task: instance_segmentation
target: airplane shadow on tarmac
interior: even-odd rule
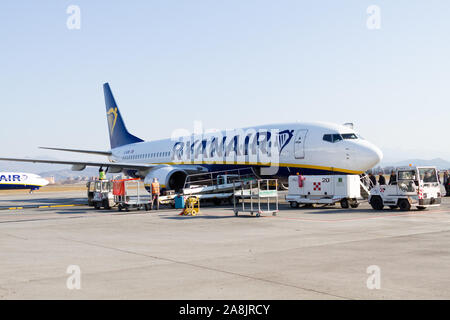
[[[92,212],[81,209],[70,210],[70,211],[66,209],[66,211],[57,211],[56,214],[63,214],[67,215],[74,214],[89,214]]]
[[[43,205],[56,204],[54,205],[61,204],[69,203],[72,204],[87,204],[87,200],[82,200],[79,198],[62,198],[58,199],[40,198],[32,198],[30,199],[16,199],[0,200],[0,204],[5,203],[32,203],[37,205],[41,204]]]
[[[231,215],[202,215],[202,213],[197,214],[199,215],[191,216],[188,215],[184,216],[177,215],[175,216],[159,216],[163,219],[176,220],[180,220],[189,219],[187,220],[194,219],[219,219],[238,218],[253,218],[252,216],[248,216],[244,215],[240,216],[240,215],[236,217],[233,212],[229,214]]]
[[[300,213],[307,214],[315,214],[313,215],[322,214],[328,214],[326,215],[333,214],[345,214],[366,213],[379,213],[383,211],[377,211],[370,209],[346,209],[326,208],[317,208],[315,209],[309,209],[312,210],[319,210],[316,212],[310,212],[312,211],[306,212],[302,212]],[[392,212],[392,210],[382,210],[388,212]]]
[[[357,208],[345,209],[329,207],[325,207],[321,208],[311,208],[305,209],[299,208],[297,213],[316,215],[325,214],[323,215],[335,214],[339,214],[348,215],[360,213],[371,214],[384,213],[402,213],[415,212],[420,210],[413,208],[409,211],[402,211],[397,209],[393,209],[385,208],[382,210],[374,210],[370,208],[363,208],[365,209]],[[419,212],[424,212],[423,210]]]

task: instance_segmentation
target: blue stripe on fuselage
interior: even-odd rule
[[[32,185],[28,185],[24,184],[25,185],[19,184],[0,184],[0,190],[1,190],[26,189],[38,190],[41,186]]]

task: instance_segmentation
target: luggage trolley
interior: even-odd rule
[[[240,212],[249,212],[252,216],[255,212],[257,218],[262,214],[272,214],[274,217],[278,211],[278,179],[259,179],[257,180],[250,180],[238,183],[238,181],[233,183],[233,209],[236,217]],[[275,208],[271,209],[271,200],[276,200],[272,205]],[[250,199],[250,203],[246,206],[246,199]],[[261,209],[267,204],[267,210]],[[242,203],[242,209],[238,202],[240,200]]]
[[[114,200],[118,207],[119,212],[123,210],[128,211],[132,208],[139,210],[150,210],[150,196],[146,190],[142,181],[138,179],[129,179],[113,180],[113,190]]]

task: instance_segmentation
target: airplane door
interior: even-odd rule
[[[304,146],[306,137],[308,130],[306,129],[300,129],[302,130],[297,130],[296,133],[294,143],[294,155],[296,159],[303,159],[305,156],[305,151]]]

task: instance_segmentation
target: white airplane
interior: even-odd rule
[[[38,175],[30,173],[14,172],[0,172],[0,190],[21,189],[30,189],[30,193],[35,190],[37,190],[41,187],[46,186],[49,182]]]
[[[178,190],[182,188],[188,174],[250,168],[256,176],[276,178],[286,181],[289,175],[296,174],[306,175],[327,174],[360,174],[376,165],[383,158],[380,149],[361,137],[351,126],[319,122],[315,123],[303,123],[297,122],[245,128],[228,131],[220,131],[147,142],[129,133],[126,127],[111,91],[108,83],[103,84],[111,149],[106,151],[58,148],[42,148],[56,150],[108,156],[108,162],[67,161],[21,158],[0,158],[0,160],[41,163],[72,164],[72,170],[79,171],[89,166],[104,167],[111,173],[123,172],[128,175],[144,178],[144,184],[148,186],[157,177],[163,189]]]

